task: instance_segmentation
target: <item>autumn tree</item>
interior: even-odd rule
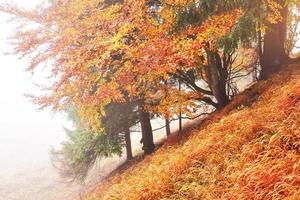
[[[125,51],[129,49],[130,39],[129,32],[134,30],[134,26],[130,25],[129,21],[133,20],[126,17],[126,12],[131,6],[129,1],[127,4],[122,5],[123,1],[52,1],[47,8],[41,8],[34,11],[29,11],[10,5],[2,5],[1,10],[14,15],[25,28],[18,31],[14,37],[17,41],[16,46],[15,53],[19,53],[23,56],[31,56],[31,63],[29,69],[33,70],[40,64],[50,60],[53,63],[52,76],[58,78],[53,86],[49,89],[49,95],[35,98],[35,102],[45,107],[50,106],[57,110],[63,110],[70,105],[76,108],[79,117],[92,132],[98,132],[102,127],[100,117],[105,115],[105,107],[112,102],[133,102],[139,107],[140,119],[142,126],[143,138],[145,153],[153,152],[154,146],[149,113],[144,108],[145,95],[141,92],[137,93],[129,88],[132,80],[134,79],[135,75],[132,71],[128,71],[132,65],[129,53]],[[33,22],[36,26],[30,27]]]
[[[270,74],[278,70],[280,66],[289,60],[285,46],[287,35],[287,25],[288,17],[290,12],[289,8],[291,4],[297,4],[297,1],[276,0],[252,1],[224,1],[187,1],[186,6],[180,10],[180,14],[175,27],[177,29],[191,23],[201,23],[209,17],[219,13],[231,12],[233,10],[238,8],[243,10],[243,15],[239,21],[243,20],[247,20],[247,26],[242,26],[238,29],[242,30],[240,37],[234,39],[244,41],[252,41],[257,40],[258,44],[258,53],[260,58],[261,72],[261,77],[266,78]],[[190,21],[192,16],[194,20]]]
[[[161,29],[163,34],[152,41],[142,52],[148,52],[147,57],[151,59],[155,55],[156,59],[160,59],[158,64],[161,70],[165,70],[166,76],[170,75],[175,77],[181,81],[190,89],[196,93],[193,98],[189,92],[187,99],[197,100],[209,104],[216,108],[222,108],[230,101],[229,93],[231,76],[233,72],[232,67],[234,62],[235,50],[237,45],[231,38],[236,36],[236,30],[232,37],[229,30],[236,29],[236,21],[240,16],[239,10],[226,14],[222,14],[216,15],[210,19],[206,20],[203,24],[191,24],[178,30],[178,21],[182,14],[180,10],[185,8],[182,2],[176,4],[155,2],[157,7],[162,7],[155,13],[157,24]],[[186,19],[191,21],[196,19],[195,14]],[[151,64],[154,62],[144,61],[143,65]],[[161,55],[169,60],[159,58]],[[162,43],[165,47],[160,47]],[[202,82],[199,86],[199,81]],[[213,100],[215,97],[216,101]]]
[[[28,11],[9,5],[2,5],[1,10],[14,15],[21,25],[13,38],[16,52],[23,56],[29,56],[31,63],[29,69],[34,71],[36,67],[49,61],[54,82],[45,95],[35,98],[35,102],[44,107],[51,107],[55,110],[64,110],[71,106],[75,108],[83,126],[91,132],[99,132],[104,126],[102,119],[107,113],[105,109],[109,105],[127,103],[134,104],[138,109],[141,124],[144,148],[144,153],[150,153],[154,150],[154,146],[151,122],[151,113],[156,113],[170,118],[181,113],[191,116],[204,104],[208,104],[216,108],[222,108],[229,102],[231,74],[235,60],[234,55],[237,48],[237,38],[249,36],[251,32],[244,31],[241,27],[252,26],[251,22],[240,8],[224,6],[232,12],[213,12],[210,6],[217,1],[206,1],[194,8],[186,8],[194,5],[196,1],[153,1],[143,0],[139,1],[129,0],[120,1],[96,0],[77,1],[55,0],[44,6],[32,11]],[[186,90],[178,90],[177,84],[179,80],[186,86]],[[203,16],[199,9],[204,9],[205,4],[209,5],[204,13],[209,13]]]

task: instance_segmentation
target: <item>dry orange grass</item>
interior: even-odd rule
[[[300,199],[300,71],[299,66],[290,66],[284,71],[267,81],[260,82],[235,99],[231,104],[222,111],[215,114],[197,129],[196,128],[184,142],[178,143],[171,140],[166,142],[163,147],[152,155],[147,157],[141,162],[130,168],[123,173],[115,176],[98,187],[87,199],[106,199],[143,200],[165,199],[175,200],[212,199]]]

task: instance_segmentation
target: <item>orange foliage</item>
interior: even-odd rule
[[[185,142],[175,144],[171,141],[165,143],[163,147],[140,163],[130,168],[122,174],[117,175],[101,185],[92,193],[88,195],[87,199],[130,199],[134,200],[141,199],[149,200],[154,199],[288,199],[300,199],[300,192],[300,73],[299,66],[292,66],[275,76],[271,80],[260,82],[236,98],[229,107],[225,108],[225,112],[216,113],[210,119],[203,122],[199,129],[195,129]]]
[[[105,106],[112,102],[130,101],[134,102],[141,99],[152,99],[161,94],[162,103],[154,108],[147,106],[155,113],[171,116],[178,113],[178,104],[182,106],[181,111],[190,116],[197,107],[193,100],[204,98],[204,94],[179,91],[175,85],[165,87],[164,82],[170,80],[170,73],[174,73],[178,70],[186,71],[198,65],[199,57],[204,53],[203,44],[209,42],[211,48],[216,48],[214,44],[221,37],[229,33],[242,13],[238,10],[213,16],[201,25],[190,26],[179,34],[168,34],[174,22],[175,11],[166,6],[157,11],[164,23],[159,23],[159,19],[153,17],[148,13],[155,12],[147,4],[146,0],[139,1],[127,0],[122,3],[114,3],[102,0],[73,1],[63,0],[55,0],[50,3],[48,7],[27,11],[11,6],[0,6],[0,10],[13,14],[21,21],[22,25],[18,30],[13,38],[15,45],[15,53],[30,57],[31,63],[28,70],[33,70],[41,64],[49,62],[52,71],[51,75],[55,81],[48,91],[47,95],[35,98],[35,102],[43,107],[51,107],[55,110],[62,110],[71,105],[75,107],[84,126],[96,131],[101,130],[102,126],[99,119],[105,114],[104,110]],[[170,1],[170,3],[182,6],[191,1]],[[165,94],[174,92],[181,95],[175,98]],[[188,38],[191,34],[195,36],[195,39]],[[32,22],[36,22],[36,26],[32,26]]]

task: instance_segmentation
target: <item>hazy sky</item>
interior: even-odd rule
[[[16,168],[20,169],[44,163],[49,160],[48,153],[50,146],[60,143],[64,137],[64,132],[62,126],[66,121],[62,115],[54,115],[48,111],[37,111],[37,107],[30,102],[28,98],[24,97],[24,93],[35,93],[38,91],[36,87],[33,83],[45,82],[47,80],[43,71],[33,76],[29,73],[25,72],[26,60],[19,60],[17,56],[13,55],[5,55],[3,54],[11,49],[7,42],[6,38],[12,34],[13,30],[13,24],[7,22],[8,16],[2,13],[0,13],[0,96],[0,179],[1,177],[1,172],[5,172],[6,168]],[[41,2],[41,0],[32,0],[20,1],[11,1],[28,8],[32,7],[37,3]],[[6,1],[0,0],[1,3]]]

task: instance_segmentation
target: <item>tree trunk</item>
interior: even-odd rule
[[[265,79],[267,78],[272,74],[278,71],[279,70],[281,65],[287,60],[288,56],[286,53],[285,48],[285,43],[287,36],[287,24],[288,8],[286,5],[281,11],[282,20],[279,22],[275,24],[270,24],[268,27],[266,32],[264,36],[263,52],[261,62],[261,68],[262,66],[261,75],[261,79]],[[283,0],[278,0],[278,1],[281,5],[285,4]]]
[[[218,109],[222,108],[228,104],[229,103],[229,99],[226,90],[226,75],[224,72],[220,56],[217,52],[214,52],[207,50],[208,66],[206,70],[206,75],[208,80],[208,84],[213,94],[217,101],[217,107]]]
[[[126,148],[127,160],[131,160],[133,157],[132,152],[131,141],[130,128],[128,122],[124,122],[126,123],[125,126],[126,126],[125,129],[125,138]]]
[[[179,113],[179,133],[183,132],[182,131],[182,117],[181,104],[178,106],[180,106],[179,110],[180,108]],[[181,80],[179,80],[179,92],[181,92]]]
[[[171,135],[170,124],[170,119],[169,114],[166,114],[165,117],[166,131],[167,137]],[[164,84],[166,89],[168,85],[168,83],[165,79]],[[165,93],[167,97],[169,94],[168,95],[168,91],[169,90],[165,89]]]
[[[170,120],[168,116],[166,116],[165,119],[166,128],[166,132],[167,136],[170,136],[171,135],[170,124]]]
[[[153,139],[153,134],[152,130],[151,123],[150,113],[143,110],[143,106],[139,106],[139,114],[141,126],[142,132],[142,138],[141,143],[143,143],[143,145],[142,149],[143,149],[145,154],[149,154],[153,152],[155,148],[155,147]]]

